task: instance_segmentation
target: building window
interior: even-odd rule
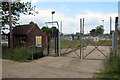
[[[26,37],[20,37],[21,43],[25,43],[26,41]]]

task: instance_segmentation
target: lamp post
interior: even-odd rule
[[[104,20],[102,20],[103,24],[103,30],[104,28]]]
[[[51,12],[52,16],[52,22],[53,22],[53,14],[56,12],[54,11]],[[53,27],[53,23],[52,23],[52,27]]]
[[[103,24],[103,29],[104,27],[104,20],[102,20]]]

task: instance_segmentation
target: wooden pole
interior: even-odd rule
[[[12,30],[12,26],[11,15],[12,15],[11,12],[11,0],[9,0],[8,4],[9,2],[9,20],[10,32],[10,53],[14,52],[13,51],[13,37]]]
[[[84,21],[85,21],[83,17],[83,27],[82,31],[83,29],[83,35],[84,33]]]
[[[116,17],[115,20],[115,53],[117,53],[117,44],[118,32],[118,17]]]
[[[112,18],[110,16],[110,33],[111,35],[112,25]]]

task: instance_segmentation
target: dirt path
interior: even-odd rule
[[[103,60],[80,60],[79,57],[76,57],[75,59],[76,54],[75,56],[74,53],[71,53],[64,56],[58,57],[50,57],[50,56],[42,58],[38,60],[35,60],[31,62],[23,63],[15,62],[7,60],[2,60],[3,64],[2,66],[3,70],[2,74],[3,78],[92,78],[95,74],[96,73],[102,70],[103,68]],[[99,56],[96,54],[93,57]],[[79,50],[75,51],[78,52],[79,52]],[[74,55],[74,57],[70,57],[72,56]]]

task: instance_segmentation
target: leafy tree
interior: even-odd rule
[[[96,27],[96,32],[95,30],[96,35],[99,35],[104,33],[104,30],[102,25]]]
[[[90,32],[91,35],[95,35],[96,31],[95,33],[96,29],[92,29]]]
[[[91,35],[96,36],[100,35],[104,33],[104,30],[102,25],[98,26],[97,25],[96,29],[92,29],[90,32]]]
[[[49,28],[44,26],[44,27],[41,28],[42,32],[45,34],[50,34],[50,32]]]
[[[13,25],[18,24],[17,20],[18,21],[20,17],[20,14],[31,15],[36,15],[34,14],[39,12],[35,11],[36,6],[32,6],[31,3],[32,2],[28,2],[24,3],[26,2],[22,2],[19,0],[15,0],[15,1],[11,3],[11,12],[12,16],[11,14],[12,18],[12,23]],[[3,11],[2,14],[2,26],[8,25],[9,23],[9,6],[8,2],[2,2],[2,5],[1,6]]]
[[[55,27],[49,28],[44,26],[44,27],[41,28],[41,29],[43,32],[44,33],[47,35],[49,34],[51,37],[56,37],[58,34],[59,30]]]
[[[55,27],[51,27],[53,28],[50,28],[50,32],[51,36],[55,37],[59,35],[58,34],[59,30]]]

